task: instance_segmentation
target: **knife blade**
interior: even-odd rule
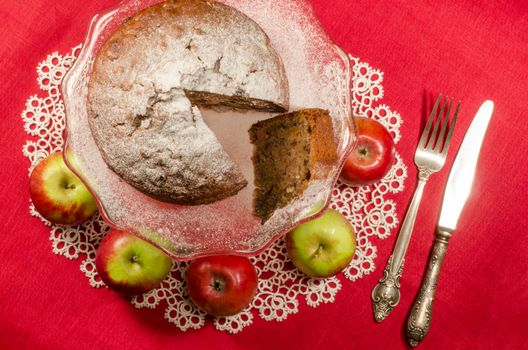
[[[465,135],[450,172],[447,182],[437,228],[436,237],[430,257],[429,263],[418,294],[412,306],[407,320],[406,329],[407,340],[412,347],[418,345],[428,333],[431,325],[433,302],[439,274],[447,249],[447,245],[452,234],[456,228],[459,217],[470,194],[481,146],[494,108],[493,101],[487,100],[481,106],[472,121]]]
[[[454,162],[448,178],[438,224],[439,227],[446,230],[455,230],[460,215],[470,193],[476,169],[478,158],[483,140],[493,111],[494,105],[492,101],[488,100],[482,104],[467,131]]]

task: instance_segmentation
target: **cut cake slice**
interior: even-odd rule
[[[285,206],[301,195],[308,186],[310,181],[320,178],[320,167],[337,161],[336,147],[331,118],[328,111],[320,109],[306,109],[280,115],[254,124],[249,130],[251,143],[255,146],[253,160],[254,164],[255,182],[254,202],[256,215],[265,221],[271,217],[276,210]]]

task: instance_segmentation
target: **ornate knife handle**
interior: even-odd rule
[[[448,242],[451,236],[451,232],[439,229],[437,233],[436,238],[430,258],[428,267],[425,275],[418,295],[413,304],[407,320],[406,331],[407,340],[411,346],[417,346],[427,334],[430,328],[432,316],[432,311],[435,292],[440,271],[447,250]]]

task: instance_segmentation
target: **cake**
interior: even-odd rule
[[[253,159],[255,180],[254,200],[255,214],[265,221],[271,217],[276,210],[285,206],[300,196],[308,186],[309,182],[325,176],[326,172],[322,170],[327,166],[334,164],[337,160],[336,147],[331,118],[328,111],[320,109],[306,109],[280,115],[254,124],[249,131],[251,143],[255,146]]]
[[[263,30],[251,19],[234,8],[213,1],[197,0],[169,0],[145,9],[126,21],[111,35],[95,58],[88,88],[88,120],[95,141],[106,164],[125,181],[149,196],[165,201],[186,205],[206,204],[234,195],[248,183],[237,166],[204,122],[197,106],[245,109],[282,113],[288,109],[288,83],[282,62]]]

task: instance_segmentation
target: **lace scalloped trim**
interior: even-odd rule
[[[312,307],[333,302],[341,288],[348,288],[348,282],[345,286],[335,277],[324,279],[310,278],[298,272],[289,261],[284,240],[279,240],[259,255],[251,258],[259,276],[258,293],[248,308],[235,316],[214,319],[214,325],[219,330],[235,333],[250,325],[256,315],[265,320],[284,321],[291,314],[298,312],[300,301]],[[375,267],[376,248],[374,238],[385,239],[397,225],[396,202],[390,198],[403,190],[407,172],[406,166],[397,153],[397,161],[387,176],[379,184],[354,189],[339,182],[334,190],[331,207],[339,211],[347,217],[357,232],[357,247],[355,256],[349,266],[344,270],[343,275],[352,282],[374,271]],[[23,147],[23,153],[30,161],[29,173],[41,159],[52,153],[61,151],[63,146],[64,108],[59,89],[60,83],[80,51],[80,44],[65,55],[54,52],[37,66],[39,88],[45,93],[29,97],[22,115],[25,130],[29,137]],[[109,227],[98,214],[81,225],[73,227],[54,226],[41,217],[30,202],[30,213],[51,227],[50,234],[53,253],[72,259],[80,259],[80,269],[88,279],[91,286],[96,287],[105,286],[97,274],[94,261],[96,249]],[[164,317],[182,331],[201,328],[206,323],[206,315],[189,301],[185,283],[186,262],[175,262],[171,273],[158,288],[130,300],[138,308],[149,308],[164,307]],[[383,98],[383,73],[354,57],[349,56],[353,74],[352,96],[355,115],[366,116],[378,120],[386,126],[397,144],[400,138],[401,116],[386,105],[376,103]]]

